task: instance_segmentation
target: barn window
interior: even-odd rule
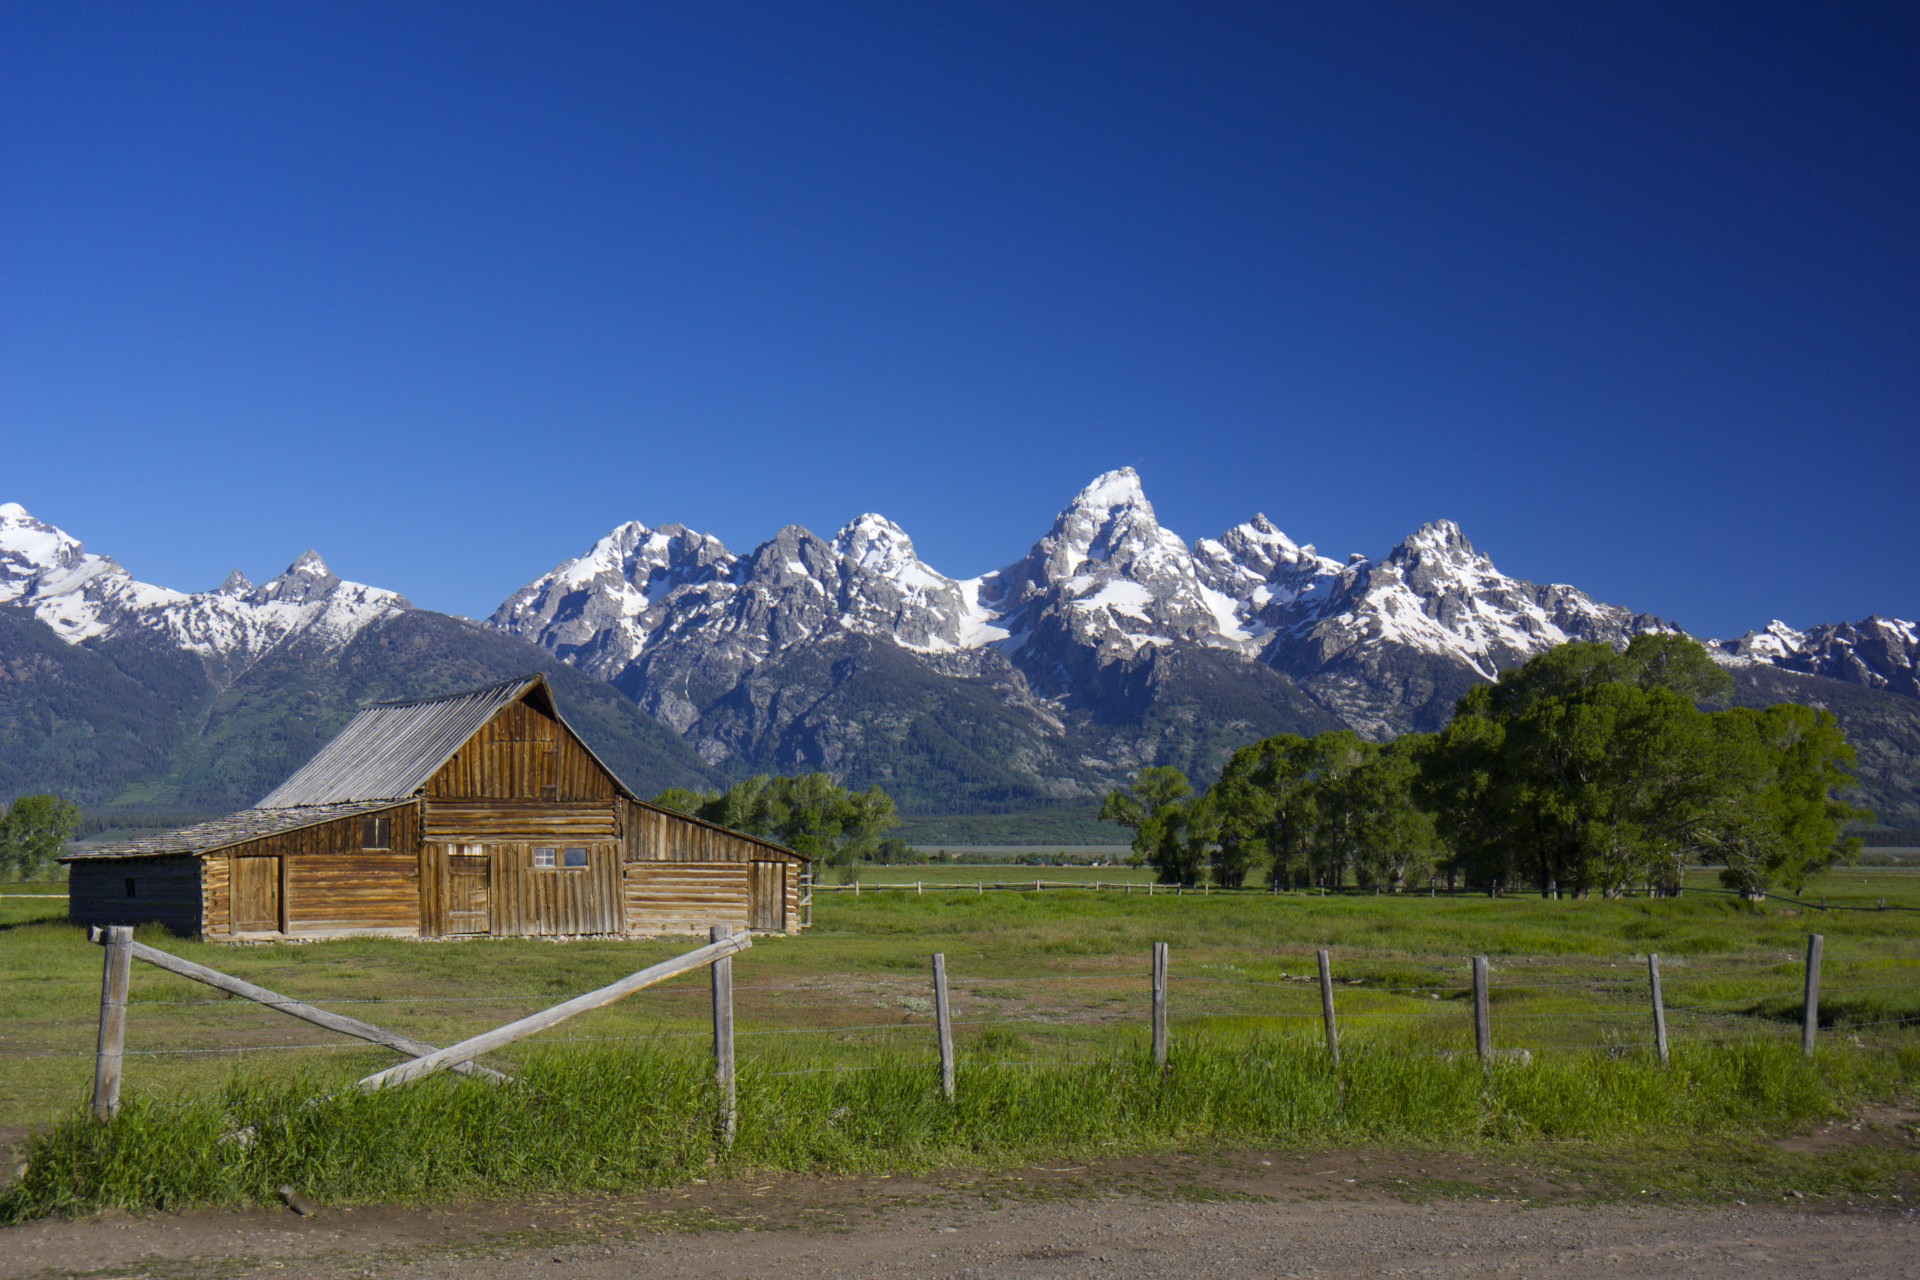
[[[126,898],[132,898],[136,897],[136,880],[132,878],[128,878],[124,880],[124,889]]]
[[[536,847],[533,851],[534,867],[551,868],[556,866],[556,849],[548,847]]]
[[[366,817],[361,820],[361,849],[366,850],[385,850],[391,848],[391,818],[386,816]]]
[[[569,847],[564,850],[564,866],[570,868],[585,868],[588,864],[588,850],[583,847]]]

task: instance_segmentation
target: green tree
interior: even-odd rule
[[[1204,863],[1211,830],[1211,815],[1194,813],[1188,803],[1194,792],[1189,780],[1177,769],[1165,766],[1151,766],[1141,770],[1129,788],[1112,790],[1105,799],[1099,817],[1133,829],[1133,865],[1153,865],[1160,883],[1179,884],[1196,881]]]
[[[1515,816],[1502,805],[1505,726],[1490,715],[1492,686],[1479,686],[1464,696],[1452,721],[1438,734],[1417,742],[1413,752],[1420,768],[1415,789],[1418,804],[1434,818],[1439,838],[1451,853],[1445,865],[1449,875],[1463,875],[1469,884],[1512,883],[1521,877],[1517,842],[1513,830]]]
[[[1289,733],[1270,737],[1234,753],[1209,795],[1215,801],[1217,837],[1223,862],[1250,867],[1266,861],[1268,883],[1276,887],[1299,887],[1309,881],[1305,850],[1315,820],[1313,791],[1315,751],[1310,741]]]
[[[1873,815],[1835,796],[1850,784],[1854,754],[1831,712],[1785,703],[1761,711],[1739,708],[1715,714],[1713,721],[1717,773],[1723,783],[1699,832],[1698,845],[1706,860],[1723,864],[1722,883],[1748,894],[1762,894],[1776,881],[1797,892],[1813,874],[1858,852],[1860,840],[1842,836],[1846,823],[1871,820]]]
[[[1419,804],[1415,793],[1426,743],[1423,735],[1410,735],[1368,752],[1363,760],[1329,785],[1334,792],[1333,807],[1345,812],[1351,859],[1362,886],[1379,886],[1399,892],[1416,880],[1430,876],[1443,850],[1434,815]]]
[[[796,776],[757,775],[737,783],[722,793],[696,793],[677,788],[663,793],[654,802],[743,833],[772,839],[852,879],[857,861],[876,855],[882,835],[899,822],[893,799],[877,785],[857,794],[838,785],[825,773]]]
[[[1505,809],[1511,829],[1525,834],[1522,850],[1537,884],[1555,883],[1584,893],[1596,888],[1611,893],[1642,879],[1669,881],[1685,846],[1689,821],[1711,784],[1711,767],[1703,755],[1705,718],[1687,697],[1664,688],[1609,682],[1541,700],[1506,726],[1494,801]]]
[[[1704,707],[1722,706],[1730,699],[1734,687],[1733,678],[1697,641],[1683,635],[1662,633],[1636,635],[1621,656],[1629,681],[1643,688],[1663,688],[1679,694]]]
[[[48,872],[73,835],[81,816],[77,806],[50,793],[18,797],[0,818],[0,871],[22,880],[31,879]]]
[[[1681,635],[1637,636],[1622,653],[1595,642],[1561,645],[1461,698],[1453,723],[1420,752],[1418,795],[1469,876],[1615,893],[1638,881],[1677,887],[1684,864],[1703,857],[1726,865],[1729,881],[1752,887],[1777,876],[1793,879],[1841,854],[1838,827],[1857,812],[1833,796],[1849,782],[1851,756],[1837,727],[1802,707],[1759,712],[1703,710],[1728,699],[1732,679],[1699,644]]]
[[[721,793],[712,790],[697,792],[686,788],[674,787],[665,790],[653,798],[652,804],[693,816],[699,816],[703,807],[719,799]]]
[[[1348,779],[1352,772],[1364,766],[1380,749],[1349,730],[1334,730],[1317,735],[1308,742],[1305,809],[1308,820],[1302,849],[1310,882],[1336,886],[1344,882],[1348,869],[1355,863],[1360,814],[1355,805]]]

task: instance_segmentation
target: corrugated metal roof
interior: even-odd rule
[[[409,797],[424,784],[488,720],[536,686],[544,687],[544,678],[535,675],[447,697],[379,703],[362,710],[317,755],[258,804],[263,809]]]
[[[381,800],[313,806],[295,809],[254,808],[178,830],[120,842],[68,855],[62,861],[196,855],[338,819],[392,808],[401,802]]]

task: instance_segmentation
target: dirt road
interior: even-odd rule
[[[1920,1277],[1920,1214],[1888,1199],[1846,1205],[1795,1201],[1705,1209],[1565,1203],[1580,1187],[1530,1182],[1526,1171],[1429,1156],[1241,1152],[926,1178],[810,1179],[725,1184],[621,1198],[570,1197],[416,1209],[341,1208],[303,1217],[279,1208],[35,1224],[0,1232],[0,1278],[92,1274],[131,1277],[367,1276],[467,1280],[544,1275],[592,1277],[887,1276],[949,1277],[1382,1276],[1823,1276]]]

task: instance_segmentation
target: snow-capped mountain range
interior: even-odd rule
[[[312,550],[307,551],[274,580],[257,587],[236,569],[213,591],[189,594],[137,581],[112,558],[87,552],[81,542],[60,529],[37,520],[17,503],[0,504],[0,603],[22,604],[70,645],[139,630],[224,668],[254,662],[280,645],[303,639],[326,647],[344,644],[372,621],[413,607],[397,593],[339,579]]]
[[[699,706],[674,692],[686,684],[668,673],[695,667],[705,688],[827,633],[881,638],[957,672],[1017,671],[1033,695],[1069,705],[1084,701],[1104,667],[1137,662],[1157,649],[1207,648],[1261,663],[1316,688],[1335,717],[1377,736],[1409,727],[1424,719],[1402,686],[1378,690],[1382,654],[1410,652],[1442,659],[1466,680],[1485,679],[1569,638],[1623,642],[1637,632],[1667,628],[1659,619],[1594,601],[1570,586],[1538,586],[1504,576],[1447,520],[1426,525],[1376,563],[1358,555],[1341,564],[1293,541],[1263,515],[1191,546],[1159,523],[1133,470],[1103,474],[1074,497],[1023,560],[978,578],[952,579],[920,561],[906,532],[880,515],[863,515],[827,541],[790,527],[743,560],[707,535],[627,524],[511,597],[489,621],[656,703],[655,712],[684,731],[697,719]]]
[[[1146,763],[1169,762],[1206,774],[1227,749],[1271,732],[1349,726],[1372,738],[1440,725],[1463,690],[1568,639],[1622,644],[1638,633],[1678,629],[1659,618],[1597,601],[1570,585],[1530,583],[1504,575],[1450,520],[1426,524],[1380,558],[1331,559],[1291,539],[1263,515],[1191,544],[1160,525],[1136,473],[1126,468],[1102,474],[1073,498],[1021,561],[973,578],[951,578],[920,560],[906,531],[879,514],[862,515],[827,540],[793,525],[744,555],[681,525],[626,524],[509,597],[485,623],[615,687],[720,770],[827,768],[847,779],[938,795],[941,776],[966,775],[972,804],[1092,795]],[[219,681],[290,648],[339,649],[375,623],[413,610],[400,594],[338,579],[312,551],[260,587],[235,574],[214,591],[188,594],[146,584],[10,503],[0,506],[0,603],[24,607],[69,645],[96,645],[133,633],[199,657]],[[1920,625],[1872,618],[1796,631],[1780,623],[1709,647],[1729,667],[1832,681],[1920,703]]]

